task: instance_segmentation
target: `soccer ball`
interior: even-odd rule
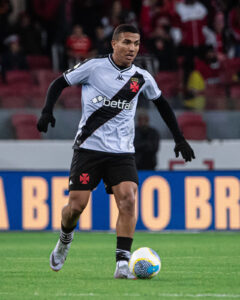
[[[148,279],[152,278],[158,274],[161,268],[161,262],[160,258],[156,252],[150,248],[146,247],[142,247],[133,252],[129,261],[129,268],[132,273],[133,274],[137,277],[141,279]]]

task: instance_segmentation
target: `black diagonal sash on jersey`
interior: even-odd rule
[[[120,108],[115,108],[103,106],[90,115],[90,116],[87,120],[85,125],[83,126],[81,134],[77,137],[75,145],[79,146],[90,136],[91,136],[94,131],[121,112],[124,109]],[[113,97],[110,101],[125,100],[128,104],[133,99],[141,88],[145,81],[142,74],[136,72],[121,89]]]

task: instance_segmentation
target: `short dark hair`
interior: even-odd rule
[[[113,34],[112,38],[113,40],[117,40],[118,39],[120,34],[123,33],[128,32],[140,34],[139,30],[134,26],[129,24],[122,24],[118,26],[117,26],[114,31]]]

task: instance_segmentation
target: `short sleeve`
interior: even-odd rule
[[[86,84],[88,81],[92,70],[94,65],[93,60],[87,60],[86,62],[80,63],[76,65],[71,69],[70,69],[63,73],[63,76],[70,86],[80,84]]]
[[[160,89],[159,89],[157,84],[155,80],[151,75],[150,73],[146,72],[145,78],[146,82],[146,84],[145,84],[142,92],[146,99],[150,100],[154,100],[160,97],[162,93]]]

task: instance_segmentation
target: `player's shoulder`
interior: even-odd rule
[[[94,66],[94,67],[98,65],[104,64],[108,58],[109,54],[105,54],[107,55],[100,55],[86,59],[82,62],[78,63],[74,68],[76,69],[82,66]]]
[[[137,72],[143,75],[144,79],[148,81],[149,79],[150,81],[154,80],[153,76],[150,74],[151,73],[139,65],[138,64],[134,64],[135,67]]]
[[[109,54],[104,54],[106,55],[98,55],[94,57],[86,59],[81,63],[81,65],[87,63],[98,64],[105,63],[106,60],[108,60]]]

